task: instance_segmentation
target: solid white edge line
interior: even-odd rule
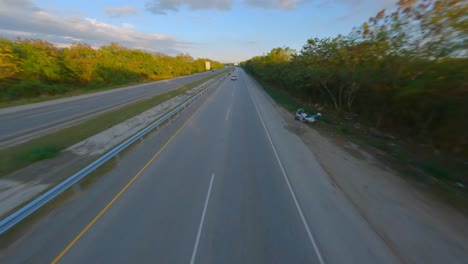
[[[307,222],[300,206],[298,202],[295,194],[292,188],[282,163],[277,152],[276,148],[273,143],[265,123],[261,115],[256,102],[249,87],[248,90],[261,121],[268,138],[281,170],[284,178],[286,182],[295,204],[298,211],[307,233],[310,240],[313,246],[320,264],[324,264],[325,263],[322,257],[315,240],[311,232]]]
[[[227,121],[230,113],[230,109],[231,109],[229,106],[226,117],[226,121]]]
[[[204,221],[209,200],[211,192],[211,190],[214,178],[214,173],[212,173],[210,182],[209,186],[208,191],[205,202],[204,207],[201,218],[195,243],[191,258],[190,264],[194,264],[200,239]]]

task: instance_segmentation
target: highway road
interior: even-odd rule
[[[61,126],[82,120],[102,111],[157,94],[169,91],[184,85],[218,73],[209,71],[204,73],[187,76],[145,84],[132,86],[108,91],[45,102],[29,105],[0,109],[0,122],[2,125],[0,128],[0,147],[11,145],[21,142]]]
[[[44,217],[20,238],[1,252],[0,263],[124,263],[326,263],[400,263],[400,260],[335,187],[309,150],[296,135],[288,130],[278,111],[257,84],[240,69],[236,69],[237,81],[226,80],[195,110],[186,111],[187,118],[179,117],[180,126],[176,129],[170,129],[176,122],[168,126],[168,137],[163,130],[131,150],[120,161],[119,166],[100,178],[97,182]],[[162,138],[166,138],[163,144],[156,143]]]

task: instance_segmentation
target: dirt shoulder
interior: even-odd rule
[[[320,163],[331,179],[352,203],[356,209],[382,239],[408,263],[461,263],[465,258],[468,251],[468,218],[457,210],[435,199],[423,191],[416,188],[403,179],[396,170],[392,169],[392,165],[377,157],[378,153],[371,151],[349,141],[340,135],[321,128],[319,123],[310,126],[294,120],[293,115],[283,108],[279,107],[280,111],[287,123],[289,129],[300,137],[315,155]]]

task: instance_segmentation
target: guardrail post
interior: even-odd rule
[[[121,157],[120,159],[120,154],[116,154],[115,157],[115,158],[118,164],[119,162],[120,164]]]
[[[143,136],[139,138],[140,143],[143,143],[144,141],[144,137]]]

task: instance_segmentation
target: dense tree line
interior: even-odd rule
[[[114,43],[95,49],[88,45],[75,43],[66,48],[58,48],[52,44],[42,40],[32,39],[21,39],[11,40],[0,37],[0,100],[5,101],[64,93],[77,89],[93,89],[103,87],[144,81],[164,79],[206,71],[205,66],[205,61],[211,61],[211,68],[222,68],[224,64],[208,59],[195,59],[187,54],[183,54],[173,57],[162,54],[152,54],[139,50],[129,49]]]
[[[346,36],[309,39],[300,52],[285,48],[277,48],[264,55],[253,58],[241,64],[246,70],[261,80],[268,82],[297,98],[304,103],[324,103],[336,109],[338,113],[347,114],[352,113],[377,128],[432,144],[436,147],[454,151],[467,157],[468,129],[468,58],[468,24],[466,17],[468,6],[467,1],[457,0],[400,0],[395,12],[388,14],[383,10]]]

